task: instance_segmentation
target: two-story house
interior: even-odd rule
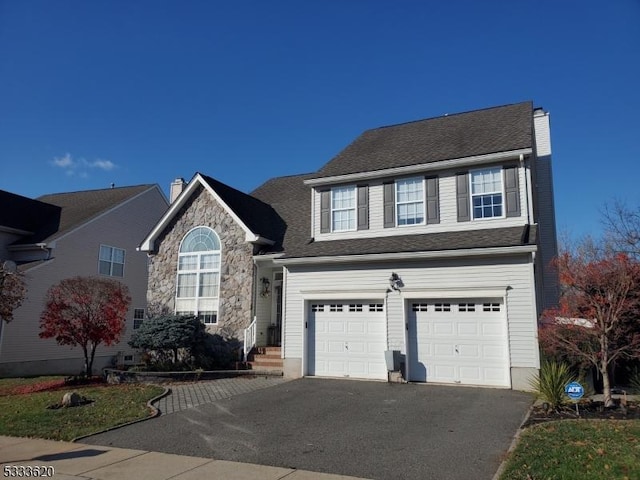
[[[527,389],[530,376],[539,368],[537,321],[539,311],[557,301],[557,279],[548,262],[557,254],[551,171],[551,155],[548,114],[526,102],[368,130],[315,173],[271,179],[248,195],[199,173],[187,184],[175,181],[172,206],[140,246],[150,254],[148,300],[176,312],[195,313],[215,331],[245,339],[248,347],[278,344],[285,375],[387,379],[386,351],[400,351],[402,373],[408,381],[477,385]]]
[[[0,326],[0,376],[51,374],[80,374],[83,370],[83,354],[81,348],[57,345],[55,339],[39,339],[40,316],[45,304],[45,296],[49,288],[64,279],[79,276],[99,276],[116,280],[128,286],[132,300],[126,321],[126,329],[120,343],[109,347],[102,345],[97,348],[94,366],[96,371],[115,362],[124,363],[129,356],[132,361],[134,352],[127,344],[130,334],[145,318],[147,282],[147,259],[145,254],[136,250],[141,238],[148,233],[168,207],[167,199],[157,184],[51,194],[33,199],[0,190],[0,263],[11,261],[25,277],[27,292],[24,302],[14,313],[14,321]]]

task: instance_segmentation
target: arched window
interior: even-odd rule
[[[216,324],[217,320],[221,256],[221,250],[219,237],[213,230],[207,227],[197,227],[186,234],[181,243],[178,257],[176,299],[176,314],[193,314],[197,316],[206,324]]]

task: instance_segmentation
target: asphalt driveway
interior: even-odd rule
[[[156,451],[378,479],[491,479],[497,469],[532,401],[531,395],[508,390],[319,379],[300,379],[206,404],[84,439],[83,443]]]

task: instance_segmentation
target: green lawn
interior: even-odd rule
[[[124,423],[150,416],[150,411],[146,405],[147,401],[161,393],[163,389],[157,386],[141,385],[98,385],[65,387],[61,389],[19,394],[6,394],[16,387],[32,385],[37,389],[38,384],[46,384],[56,379],[51,377],[41,377],[37,379],[10,379],[0,380],[0,392],[4,389],[5,395],[0,397],[0,434],[12,436],[34,437],[61,440],[70,440],[78,436],[89,434]],[[46,407],[60,402],[64,393],[74,391],[94,402],[84,405],[70,408],[48,409]]]
[[[640,420],[564,420],[527,428],[522,434],[516,448],[509,457],[506,468],[501,476],[501,480],[529,479],[534,480],[559,480],[640,479]]]

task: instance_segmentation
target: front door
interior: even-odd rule
[[[275,280],[273,290],[272,320],[271,326],[269,327],[268,342],[270,346],[281,346],[282,318],[282,311],[283,289],[281,280]]]

